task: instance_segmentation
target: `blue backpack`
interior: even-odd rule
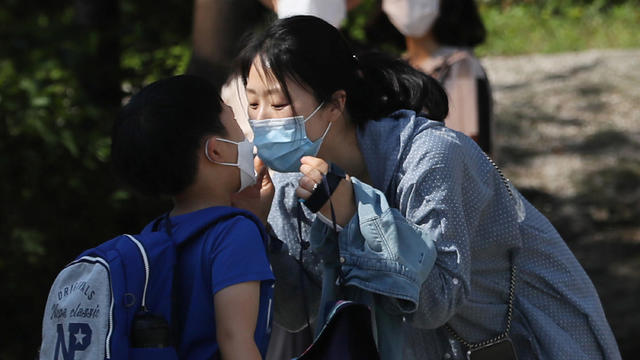
[[[108,359],[140,359],[171,360],[178,359],[175,341],[179,334],[172,318],[174,303],[173,283],[178,248],[165,229],[157,230],[150,224],[138,235],[121,235],[84,252],[60,271],[50,289],[44,313],[40,359],[55,360]],[[239,215],[250,216],[239,210],[211,220],[211,226],[224,219]]]
[[[120,359],[153,358],[157,360],[178,359],[176,351],[170,342],[170,329],[173,270],[176,258],[175,244],[165,232],[159,231],[133,235],[121,235],[83,253],[60,272],[52,285],[46,304],[43,322],[43,336],[39,359],[64,360],[93,359]],[[155,325],[147,326],[149,335],[165,342],[164,347],[146,347],[134,348],[132,329],[135,317],[144,326],[145,320],[157,319]]]

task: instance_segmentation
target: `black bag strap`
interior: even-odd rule
[[[511,274],[509,287],[507,316],[505,328],[503,332],[496,336],[484,341],[476,343],[472,343],[467,341],[463,338],[447,323],[445,327],[452,337],[457,341],[464,345],[468,350],[472,350],[478,348],[497,342],[508,337],[510,332],[513,312],[513,303],[515,294],[516,272],[516,266],[513,262],[513,254],[510,254],[511,260]]]
[[[515,256],[513,251],[509,254],[511,266],[511,270],[507,307],[507,317],[504,331],[496,336],[482,342],[474,343],[469,342],[460,336],[448,323],[444,325],[447,330],[454,339],[462,344],[469,350],[473,350],[499,341],[508,337],[510,332],[513,313],[513,304],[515,297],[516,274],[517,268],[515,264]],[[493,160],[485,153],[485,156],[496,170],[500,176],[502,181],[508,192],[510,197],[513,199],[514,195],[509,184],[509,180],[506,178],[501,170]]]

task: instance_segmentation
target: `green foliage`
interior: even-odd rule
[[[135,12],[109,12],[109,6],[118,3],[105,0],[93,2],[97,9],[81,8],[78,2],[68,0],[35,6],[31,1],[9,1],[0,8],[0,130],[0,174],[4,174],[0,192],[0,238],[4,241],[0,261],[0,281],[3,285],[0,315],[11,325],[2,328],[1,359],[33,358],[39,344],[42,312],[48,289],[56,273],[82,250],[122,232],[137,232],[144,223],[167,209],[169,204],[133,197],[115,181],[110,170],[110,128],[122,98],[146,83],[158,78],[184,71],[189,56],[190,20],[191,7],[177,1],[156,4],[149,1],[119,2]],[[167,21],[159,34],[151,26],[156,21]],[[147,15],[150,19],[140,19],[144,9],[152,9]],[[180,15],[169,24],[168,14]]]
[[[512,2],[498,6],[496,1],[486,1],[481,5],[480,10],[488,32],[487,42],[478,48],[477,52],[481,55],[509,55],[531,53],[549,53],[582,50],[592,48],[623,48],[640,47],[640,39],[637,35],[640,31],[640,5],[637,1],[617,2],[598,0],[587,2],[563,0],[541,2],[531,1]]]
[[[365,28],[378,9],[376,0],[362,0],[361,4],[350,12],[343,26],[345,29],[349,37],[353,40],[365,43],[367,42],[367,36],[365,30]]]
[[[476,49],[480,56],[495,55],[510,55],[534,53],[547,53],[573,51],[595,48],[629,48],[640,47],[640,1],[636,0],[477,0],[478,7],[488,32],[487,41]],[[379,11],[377,0],[363,0],[360,6],[350,13],[345,25],[345,32],[352,39],[366,44],[372,40],[367,37],[366,28]],[[402,45],[385,38],[382,43],[375,43],[379,48],[395,53],[403,52]]]

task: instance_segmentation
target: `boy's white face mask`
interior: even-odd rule
[[[410,37],[419,37],[425,34],[431,27],[435,21],[439,13],[439,8],[440,0],[382,0],[382,8],[388,17],[391,23],[404,35]]]
[[[346,0],[277,0],[277,13],[279,18],[283,18],[298,15],[312,15],[321,18],[335,27],[338,28],[346,16]]]
[[[208,145],[210,138],[205,142],[205,155],[209,161],[219,164],[224,165],[237,167],[240,169],[241,183],[239,191],[241,191],[247,187],[255,184],[256,182],[257,175],[254,168],[253,143],[246,139],[240,142],[237,142],[221,138],[214,138],[216,140],[237,145],[237,163],[221,162],[214,161],[208,154]]]

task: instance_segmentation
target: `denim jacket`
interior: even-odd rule
[[[323,267],[323,283],[321,305],[338,300],[336,280],[340,280],[342,285],[354,287],[378,296],[376,301],[369,296],[353,289],[341,299],[370,302],[376,318],[378,346],[382,359],[396,359],[402,356],[402,316],[414,312],[418,307],[420,289],[435,262],[436,252],[432,236],[423,229],[409,222],[397,210],[390,207],[383,193],[351,176],[357,210],[354,216],[337,237],[333,229],[317,218],[311,227],[309,236],[312,250],[321,256]],[[336,279],[340,269],[342,279]],[[325,314],[320,314],[320,320],[324,319]]]
[[[344,258],[343,271],[353,297],[370,294],[377,314],[388,315],[389,322],[403,340],[402,359],[465,359],[464,347],[443,328],[446,323],[468,342],[477,343],[493,337],[505,330],[511,266],[517,265],[515,296],[510,335],[520,359],[620,359],[620,354],[593,284],[575,257],[549,221],[503,178],[473,140],[436,122],[417,116],[414,112],[402,110],[382,119],[369,121],[358,129],[357,137],[372,183],[366,186],[354,180],[354,191],[358,200],[358,214],[339,235],[340,254],[333,259]],[[314,221],[315,215],[304,209],[299,237],[297,224],[295,191],[300,174],[275,174],[276,193],[269,220],[278,236],[286,243],[281,252],[273,253],[270,260],[276,277],[274,321],[294,331],[304,323],[300,303],[301,299],[308,299],[308,309],[318,309],[325,265],[332,249],[323,250],[330,240],[311,233],[330,234],[324,225]],[[314,242],[312,251],[302,250],[301,244],[310,239]],[[304,269],[306,284],[300,287],[299,269]],[[517,254],[512,262],[511,253]]]

